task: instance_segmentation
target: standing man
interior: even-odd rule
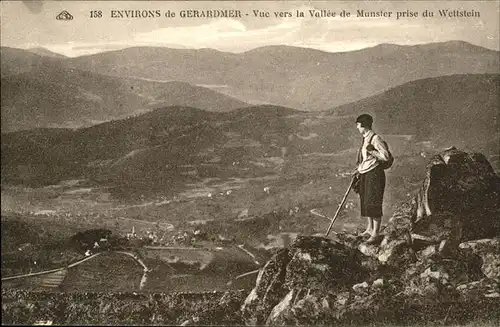
[[[386,179],[384,170],[382,164],[390,160],[390,153],[387,145],[379,135],[372,130],[373,118],[367,114],[363,114],[356,118],[356,127],[363,137],[363,142],[361,147],[358,152],[357,167],[356,173],[359,178],[359,192],[361,208],[361,216],[367,218],[367,227],[362,236],[371,235],[365,243],[372,244],[377,243],[379,240],[382,215],[383,215],[382,208]]]

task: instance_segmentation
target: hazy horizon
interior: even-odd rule
[[[499,52],[499,23],[500,3],[496,1],[406,1],[402,2],[386,1],[369,2],[277,1],[256,2],[240,1],[191,1],[187,2],[171,1],[164,2],[152,1],[82,1],[78,2],[60,1],[1,1],[1,45],[24,49],[41,47],[69,57],[73,57],[142,46],[196,49],[209,48],[224,52],[240,53],[263,46],[282,45],[314,49],[332,53],[353,51],[375,46],[382,43],[410,45],[442,42],[459,40]],[[118,19],[110,18],[110,11],[115,10],[140,10],[159,10],[162,14],[168,10],[178,13],[182,10],[209,10],[226,9],[241,10],[241,18],[182,18],[178,15],[174,18]],[[435,12],[442,9],[475,11],[480,13],[479,17],[457,18],[448,17],[388,18],[376,18],[356,17],[357,10],[374,11],[402,11],[409,10],[422,13],[425,9]],[[350,11],[354,14],[349,18],[315,18],[308,14],[310,10]],[[306,17],[274,17],[273,12],[287,12],[294,13],[298,10],[305,13]],[[70,21],[58,21],[54,17],[65,9],[75,17]],[[100,10],[104,13],[101,19],[89,18],[91,10]],[[255,17],[253,10],[267,11],[271,14],[268,18]]]
[[[209,47],[193,48],[185,47],[163,46],[159,45],[155,46],[154,45],[150,46],[145,45],[129,46],[122,48],[107,50],[103,50],[98,52],[78,55],[74,56],[69,56],[61,52],[54,51],[46,47],[42,46],[26,47],[28,48],[6,46],[2,45],[2,47],[6,47],[19,49],[28,51],[38,49],[44,49],[69,58],[74,58],[97,54],[124,50],[134,48],[163,48],[167,49],[190,50],[213,50],[225,53],[233,53],[235,54],[249,52],[260,48],[273,47],[280,47],[278,46],[288,47],[308,49],[315,50],[327,53],[339,53],[352,52],[371,48],[383,45],[394,45],[403,47],[407,47],[431,44],[437,44],[451,42],[461,42],[468,43],[474,46],[482,47],[489,50],[496,51],[500,51],[500,50],[488,48],[477,44],[461,40],[447,40],[449,41],[444,41],[424,43],[412,44],[383,43],[376,44],[372,46],[367,46],[362,48],[344,51],[328,51],[312,47],[298,46],[292,46],[284,44],[277,44],[258,46],[241,52],[231,51],[224,51]]]

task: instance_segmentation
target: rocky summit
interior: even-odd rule
[[[450,321],[461,322],[479,319],[499,322],[500,311],[500,180],[483,154],[470,154],[452,147],[437,155],[429,162],[422,186],[407,203],[403,203],[391,218],[384,230],[384,238],[380,245],[365,245],[359,235],[337,234],[331,239],[321,237],[299,236],[290,248],[281,250],[260,270],[255,287],[247,297],[240,310],[243,321],[246,325],[264,324],[269,325],[354,324],[378,322],[405,323],[419,323],[431,321]]]
[[[490,164],[483,154],[475,153],[469,154],[452,147],[431,158],[426,168],[426,176],[420,188],[412,199],[406,203],[402,204],[390,219],[384,231],[385,237],[376,253],[380,261],[389,263],[393,262],[397,265],[414,256],[414,252],[431,245],[438,245],[440,252],[452,251],[456,250],[459,243],[463,241],[493,237],[498,237],[500,233],[500,177],[496,175]],[[373,249],[361,249],[365,252]]]

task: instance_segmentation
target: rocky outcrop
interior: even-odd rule
[[[494,308],[500,304],[499,280],[494,274],[499,272],[490,263],[487,270],[481,256],[491,256],[498,252],[491,247],[483,247],[479,255],[468,249],[458,249],[453,256],[445,256],[436,249],[430,246],[415,252],[416,261],[394,270],[390,265],[378,265],[360,253],[356,253],[355,243],[344,243],[319,237],[298,237],[296,242],[287,250],[280,251],[261,271],[255,287],[247,297],[241,309],[243,320],[247,325],[304,325],[361,324],[373,322],[407,323],[412,321],[416,323],[449,317],[448,308],[464,308],[459,312],[455,312],[453,317],[457,322],[471,319],[473,314],[490,319],[500,319]],[[341,239],[353,241],[353,238],[340,236]],[[475,312],[468,312],[472,307]]]
[[[400,206],[385,228],[383,241],[377,246],[363,244],[361,238],[354,235],[338,234],[333,239],[299,236],[291,247],[276,254],[260,272],[257,282],[241,309],[246,325],[314,325],[382,322],[403,323],[442,320],[464,321],[479,317],[500,321],[500,313],[497,309],[500,304],[499,284],[500,268],[500,180],[483,155],[470,154],[451,148],[434,157],[427,167],[425,179],[421,188],[412,200]]]
[[[458,244],[462,241],[493,237],[500,235],[500,177],[496,175],[490,164],[482,154],[475,153],[469,154],[453,147],[433,157],[427,166],[426,171],[426,176],[420,188],[413,199],[401,206],[390,219],[384,231],[385,237],[377,251],[379,260],[399,266],[403,263],[415,258],[411,249],[420,249],[431,244],[440,244],[439,251],[449,251],[457,248]]]
[[[247,324],[269,324],[269,316],[274,317],[281,316],[281,312],[288,309],[292,303],[303,305],[310,299],[311,291],[317,290],[326,291],[331,289],[346,288],[351,284],[362,279],[367,276],[367,271],[362,265],[363,254],[341,242],[321,237],[307,236],[299,236],[289,249],[284,249],[275,254],[271,260],[262,268],[258,276],[255,287],[247,297],[241,311]]]

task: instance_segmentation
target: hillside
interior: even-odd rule
[[[156,184],[165,179],[182,179],[179,173],[185,170],[184,166],[212,162],[216,170],[239,160],[257,158],[266,155],[280,155],[281,147],[286,142],[289,133],[297,127],[300,119],[287,119],[290,114],[299,112],[287,108],[273,107],[249,107],[226,113],[215,113],[187,107],[170,107],[156,109],[150,112],[131,118],[109,122],[78,130],[44,129],[2,134],[2,180],[7,181],[44,183],[84,175],[116,178],[125,182],[139,181]],[[237,113],[242,110],[241,116]]]
[[[499,73],[499,59],[498,52],[458,41],[407,46],[385,44],[356,51],[337,53],[330,53],[317,50],[285,46],[268,46],[252,50],[239,54],[222,52],[210,49],[193,50],[145,47],[137,47],[68,59],[66,63],[70,66],[85,70],[122,76],[146,78],[156,80],[175,80],[215,88],[219,91],[250,103],[271,103],[307,111],[323,110],[365,98],[401,84],[418,79],[456,74],[469,74]]]
[[[75,69],[65,68],[60,61],[45,62],[43,58],[23,50],[11,58],[27,61],[32,60],[33,66],[23,73],[20,69],[14,75],[2,76],[1,85],[2,127],[3,132],[42,127],[64,127],[75,128],[139,114],[157,107],[172,106],[191,106],[212,111],[228,111],[247,106],[248,104],[209,89],[180,82],[155,82],[134,78],[123,78],[104,75]]]
[[[0,65],[1,77],[3,77],[28,72],[42,65],[52,66],[56,67],[62,63],[58,59],[45,57],[35,53],[28,51],[14,48],[6,47],[1,47],[0,50],[1,61],[0,59],[1,67]]]
[[[415,135],[418,141],[431,140],[441,145],[457,145],[473,148],[487,145],[485,150],[489,149],[498,153],[498,145],[500,126],[499,108],[500,98],[500,75],[494,74],[484,74],[480,75],[455,75],[424,79],[410,82],[374,96],[352,103],[332,109],[330,113],[340,115],[355,115],[365,112],[374,113],[377,129],[380,133],[393,134]]]
[[[61,54],[54,52],[42,47],[35,47],[37,48],[32,48],[28,49],[28,51],[38,55],[48,57],[62,59],[67,58],[67,57]]]
[[[249,106],[249,104],[232,97],[212,90],[206,87],[191,85],[187,83],[174,81],[161,83],[146,81],[135,79],[126,79],[127,83],[135,85],[136,90],[142,94],[146,94],[155,99],[149,105],[149,107],[159,108],[173,106],[183,106],[199,108],[203,110],[218,112],[225,112]]]
[[[41,127],[77,127],[132,114],[138,110],[147,103],[139,95],[129,92],[124,84],[117,79],[96,74],[78,71],[55,70],[51,69],[48,73],[43,69],[38,69],[30,72],[2,78],[1,85],[2,131],[11,131]]]

